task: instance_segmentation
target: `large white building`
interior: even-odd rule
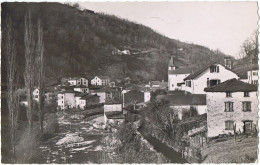
[[[236,79],[231,79],[212,87],[205,88],[207,99],[207,117],[208,137],[213,137],[217,136],[221,134],[225,134],[234,133],[234,127],[236,128],[236,132],[253,132],[257,129],[258,117],[258,110],[257,89],[257,85],[245,83]]]
[[[110,82],[110,81],[109,77],[105,76],[95,76],[91,81],[91,85],[98,86],[109,86]]]
[[[237,74],[232,71],[228,68],[222,65],[215,62],[212,62],[207,65],[203,67],[195,72],[184,78],[185,84],[185,91],[187,91],[193,94],[205,94],[204,88],[213,86],[230,79],[236,78],[237,79],[239,78]]]
[[[60,92],[58,95],[58,107],[60,107],[60,109],[74,108],[76,107],[75,96],[76,93],[78,93],[72,90],[68,90],[66,91]]]

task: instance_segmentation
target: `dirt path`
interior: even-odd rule
[[[98,163],[99,158],[98,153],[102,151],[101,140],[103,136],[103,130],[100,123],[104,122],[102,121],[104,116],[99,116],[93,119],[94,120],[87,121],[87,119],[83,119],[84,115],[75,115],[67,113],[59,113],[58,116],[59,128],[59,132],[52,138],[43,143],[40,147],[41,151],[41,156],[37,163]]]

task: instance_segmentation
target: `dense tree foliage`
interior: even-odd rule
[[[76,6],[57,3],[2,3],[2,19],[4,23],[9,15],[14,22],[15,31],[17,34],[16,42],[19,43],[17,50],[19,59],[18,60],[21,65],[19,69],[21,76],[24,70],[24,16],[30,9],[32,14],[32,23],[37,25],[37,19],[41,20],[43,28],[43,41],[45,45],[46,76],[55,78],[68,75],[72,76],[81,74],[82,75],[106,74],[114,78],[123,78],[129,76],[133,79],[145,78],[147,80],[156,79],[158,80],[167,79],[167,66],[170,56],[175,56],[177,66],[206,63],[210,60],[223,60],[223,54],[219,54],[202,46],[192,44],[188,44],[169,38],[157,33],[150,28],[110,15],[99,13],[90,12],[89,10],[81,10]],[[128,56],[112,55],[112,51],[119,49],[121,50],[126,49],[135,54]],[[3,34],[7,30],[3,28]]]

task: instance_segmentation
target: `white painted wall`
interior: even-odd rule
[[[204,89],[205,88],[207,87],[207,78],[209,78],[209,80],[219,79],[221,83],[227,80],[235,78],[238,79],[238,77],[236,74],[229,70],[225,69],[226,68],[219,64],[216,65],[219,66],[219,72],[216,72],[210,73],[210,68],[206,69],[204,72],[199,75],[194,79],[193,79],[191,83],[191,87],[185,87],[185,90],[192,93],[193,94],[205,94]]]
[[[177,83],[181,83],[184,82],[184,78],[185,78],[190,74],[169,74],[168,77],[168,87],[169,91],[172,91],[177,89],[181,90],[182,89],[181,86],[179,87],[178,88]]]
[[[247,72],[248,78],[248,83],[253,84],[257,84],[256,81],[258,81],[258,70],[252,70]]]
[[[89,93],[89,89],[87,88],[80,88],[76,87],[75,89],[74,87],[74,91],[76,91],[84,93]]]
[[[35,90],[34,88],[33,95],[33,99],[37,101],[38,103],[39,99],[39,89],[37,87]]]
[[[197,111],[199,115],[201,115],[207,113],[207,105],[173,105],[169,107],[177,111],[179,119],[182,120],[182,115],[183,111],[188,110],[190,110],[191,106],[195,108]]]
[[[117,111],[121,112],[122,110],[122,104],[105,104],[104,107],[104,113],[109,112]]]
[[[233,131],[225,130],[225,121],[229,120],[233,120],[236,125],[236,129],[238,132],[239,128],[242,133],[243,131],[243,120],[252,120],[254,124],[257,124],[258,116],[258,103],[257,96],[256,92],[251,92],[249,93],[250,97],[244,97],[244,92],[236,92],[232,93],[232,97],[226,97],[226,93],[224,92],[207,92],[207,119],[208,133],[208,137],[212,137],[217,136],[221,134],[233,133]],[[242,101],[251,101],[251,112],[246,112],[242,111]],[[225,102],[227,102],[228,101],[232,101],[233,103],[234,112],[225,112]]]
[[[150,101],[151,95],[150,91],[145,91],[144,94],[144,102]]]
[[[68,80],[68,83],[72,86],[77,84],[77,80]]]
[[[105,103],[106,95],[106,93],[104,92],[92,92],[92,94],[97,94],[98,97],[99,95],[99,103]]]
[[[65,106],[64,95],[65,94],[58,94],[58,107],[59,105],[61,109],[64,109],[65,108],[64,104]]]

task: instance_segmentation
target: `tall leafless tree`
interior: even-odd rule
[[[39,110],[39,115],[40,129],[42,133],[43,131],[43,124],[44,116],[43,112],[44,94],[44,73],[45,75],[44,68],[44,63],[43,59],[44,53],[43,34],[43,30],[41,26],[40,20],[38,20],[38,34],[37,49],[37,53],[36,51],[37,57],[37,77],[39,92],[39,102],[38,106]]]
[[[17,66],[16,49],[15,45],[14,34],[12,30],[13,28],[12,24],[11,19],[8,19],[6,26],[7,33],[6,34],[6,46],[7,66],[7,101],[9,113],[9,127],[11,139],[11,146],[13,154],[14,156],[15,152],[15,137],[17,125],[18,115],[19,97],[16,93],[18,86]]]
[[[30,131],[33,126],[33,98],[32,94],[34,86],[34,71],[35,59],[34,55],[35,51],[35,41],[33,27],[31,20],[31,14],[32,13],[28,12],[25,17],[25,33],[24,37],[25,49],[25,72],[24,74],[25,86],[27,97],[28,104],[27,113],[27,117],[29,125],[29,126]]]

